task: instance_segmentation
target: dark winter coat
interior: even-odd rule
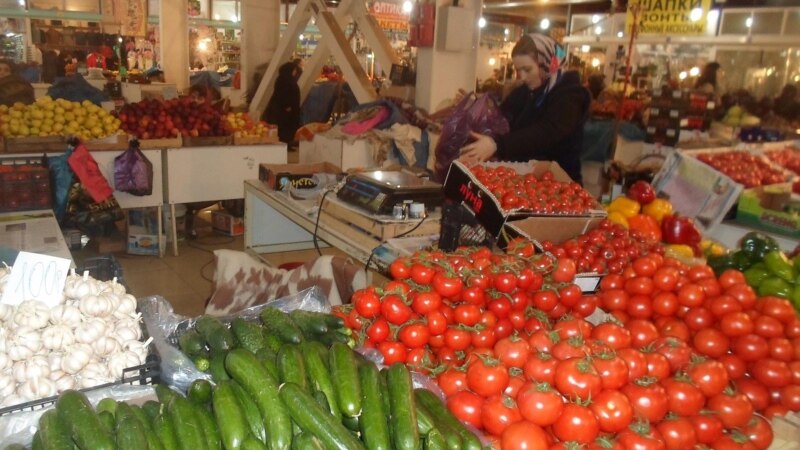
[[[293,62],[288,62],[279,67],[279,74],[276,80],[273,93],[265,111],[264,120],[271,124],[277,125],[278,129],[279,139],[283,142],[290,143],[294,141],[294,136],[296,131],[300,126],[301,119],[300,90],[293,72],[296,66]]]
[[[509,122],[511,131],[507,134],[496,138],[497,148],[496,158],[505,161],[549,160],[557,162],[573,180],[582,183],[580,157],[583,138],[583,126],[588,117],[591,98],[589,91],[581,85],[577,72],[564,72],[548,94],[541,100],[544,85],[532,91],[525,85],[519,87],[513,90],[501,105],[501,109]]]

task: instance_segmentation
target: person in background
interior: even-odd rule
[[[582,183],[580,157],[583,138],[583,126],[588,117],[591,98],[589,91],[582,86],[577,72],[561,70],[557,43],[550,37],[538,34],[523,35],[514,47],[511,56],[518,77],[524,83],[512,91],[500,106],[510,125],[510,133],[494,137],[471,132],[473,141],[461,149],[460,159],[467,163],[483,162],[492,158],[507,161],[549,160],[557,162],[575,182]]]
[[[782,90],[779,96],[774,99],[773,108],[774,114],[788,121],[792,121],[800,119],[800,103],[798,100],[798,88],[793,84],[786,84]]]
[[[19,102],[26,104],[32,104],[35,100],[33,86],[27,81],[18,75],[15,70],[16,68],[15,64],[10,60],[2,59],[0,62],[0,104],[8,106],[12,106],[14,103]]]
[[[605,82],[605,76],[601,73],[596,73],[589,76],[587,82],[587,87],[591,94],[593,100],[597,100],[602,92],[606,87]]]
[[[724,72],[722,71],[719,63],[715,62],[709,62],[703,69],[694,86],[699,91],[719,97],[719,78],[721,78]]]
[[[269,101],[263,117],[266,122],[278,126],[279,140],[290,145],[295,145],[294,135],[301,124],[301,114],[300,91],[297,80],[302,69],[291,60],[280,66],[272,95]]]

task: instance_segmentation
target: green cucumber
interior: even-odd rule
[[[241,448],[243,450],[268,450],[265,444],[252,436],[249,436],[244,442]]]
[[[145,413],[151,424],[154,419],[159,413],[161,408],[161,404],[157,401],[149,400],[142,405],[142,409]]]
[[[205,439],[208,446],[209,450],[222,450],[222,443],[218,426],[214,416],[210,410],[203,406],[194,404],[196,414],[200,421]]]
[[[288,413],[278,397],[278,382],[273,376],[269,374],[263,366],[252,353],[242,349],[234,349],[228,353],[225,363],[227,370],[238,383],[243,387],[246,392],[252,396],[260,411],[267,431],[267,447],[271,450],[286,450],[291,446],[292,430],[292,423]]]
[[[163,410],[153,420],[152,426],[155,434],[162,444],[165,450],[180,450],[180,444],[177,437],[173,423],[167,411]]]
[[[170,400],[167,406],[167,411],[169,414],[169,418],[173,425],[174,432],[181,450],[208,450],[208,448],[202,428],[202,424],[194,409],[194,405],[187,399],[181,396],[176,396]]]
[[[418,429],[421,435],[429,433],[431,429],[436,429],[441,433],[445,439],[445,443],[448,450],[460,450],[462,447],[462,439],[456,430],[438,420],[421,402],[417,401],[416,403],[418,424]],[[428,432],[423,432],[422,429],[428,429]]]
[[[143,408],[136,405],[130,405],[130,410],[133,414],[140,422],[143,425],[148,443],[149,450],[164,450],[163,446],[154,432],[151,424],[151,420],[145,412]]]
[[[278,353],[276,358],[279,377],[281,382],[292,382],[303,388],[306,392],[310,392],[310,386],[304,361],[299,346],[292,344],[285,344]]]
[[[212,400],[214,415],[218,424],[221,438],[225,449],[230,450],[239,449],[250,432],[243,410],[237,397],[231,385],[234,381],[223,381],[218,384],[214,390]]]
[[[319,405],[325,410],[331,411],[330,410],[330,406],[324,393],[318,390],[314,390],[312,395],[314,399],[317,403]]]
[[[144,428],[140,421],[134,415],[124,415],[122,419],[117,421],[116,436],[116,446],[117,450],[148,450],[149,446]]]
[[[264,367],[274,378],[278,380],[280,379],[277,364],[276,357],[276,353],[271,351],[269,348],[264,347],[256,353],[256,357],[261,363]]]
[[[50,450],[71,450],[75,447],[67,424],[54,408],[44,412],[39,420],[40,439],[44,448]]]
[[[195,379],[190,385],[187,391],[187,398],[194,403],[203,406],[209,405],[211,403],[212,391],[212,385],[207,379]]]
[[[362,399],[362,414],[359,419],[361,431],[361,438],[367,450],[391,450],[391,441],[387,419],[389,416],[388,411],[384,406],[382,397],[384,393],[381,386],[380,373],[375,364],[365,364],[358,368],[358,373],[361,385]]]
[[[294,437],[292,444],[292,450],[325,450],[325,448],[322,444],[316,437],[309,433],[302,432]]]
[[[203,339],[197,331],[193,329],[189,329],[182,333],[178,339],[179,349],[188,356],[196,356],[202,353],[205,349],[205,343]]]
[[[464,450],[481,450],[482,446],[480,441],[473,433],[466,429],[462,423],[451,413],[440,399],[433,393],[425,389],[415,389],[414,396],[417,401],[430,412],[437,422],[451,428],[461,437]]]
[[[275,308],[267,307],[262,310],[260,316],[267,329],[278,337],[285,343],[292,343],[297,344],[303,341],[303,334],[301,330],[291,319],[289,315]]]
[[[336,331],[330,331],[317,336],[317,340],[328,346],[332,345],[335,343],[341,343],[350,346],[351,337],[350,337]]]
[[[275,333],[265,327],[262,329],[262,333],[264,340],[265,348],[270,349],[273,353],[277,353],[284,344],[281,338]]]
[[[174,398],[181,395],[178,392],[170,388],[164,384],[156,384],[154,387],[158,400],[163,404],[167,404]]]
[[[26,450],[26,448],[24,445],[20,444],[10,444],[4,447],[3,446],[3,450]],[[72,448],[71,446],[70,449]]]
[[[364,448],[361,442],[348,430],[344,427],[339,419],[329,414],[316,402],[314,398],[294,383],[285,383],[280,387],[279,396],[294,421],[304,431],[312,434],[319,439],[328,450],[338,449],[343,450],[359,450]]]
[[[96,407],[96,411],[98,414],[103,411],[107,411],[111,413],[112,417],[116,412],[117,405],[117,401],[111,398],[102,398],[98,403]]]
[[[331,414],[335,417],[341,417],[341,413],[338,405],[336,393],[331,375],[328,370],[327,365],[328,351],[321,344],[313,342],[304,342],[300,347],[304,359],[309,381],[314,389],[323,393],[328,403]]]
[[[394,363],[387,371],[387,383],[389,395],[392,438],[396,450],[419,450],[420,444],[420,439],[417,427],[416,409],[415,405],[411,375],[406,366],[401,363]]]
[[[259,411],[258,407],[251,396],[234,380],[230,380],[229,383],[241,407],[251,432],[253,436],[254,436],[264,444],[266,441],[266,432],[263,420]]]
[[[257,353],[261,348],[265,347],[264,337],[262,327],[259,325],[248,321],[242,318],[238,317],[231,322],[231,329],[240,347],[241,347],[253,353]]]
[[[115,446],[113,439],[104,429],[98,416],[94,411],[85,394],[75,390],[67,390],[60,395],[56,403],[56,408],[58,412],[68,425],[72,438],[80,449],[107,450],[113,450]]]
[[[444,436],[440,431],[436,429],[432,429],[424,438],[424,450],[447,450],[446,442]]]
[[[359,433],[360,429],[359,419],[351,417],[344,416],[342,419],[342,424],[349,430],[354,433]]]
[[[297,324],[307,338],[313,339],[320,335],[324,334],[330,331],[335,331],[339,326],[338,318],[329,314],[300,310],[294,310],[289,313],[290,318]],[[327,317],[333,317],[338,320],[330,321]]]
[[[192,357],[192,361],[196,368],[201,371],[208,373],[210,368],[210,356],[208,352],[204,352],[203,354]]]
[[[203,315],[198,318],[195,323],[195,328],[205,341],[212,352],[223,352],[231,349],[235,347],[236,343],[235,339],[232,333],[218,318],[207,315]]]
[[[338,343],[334,343],[330,349],[330,370],[340,412],[345,416],[353,418],[358,417],[361,413],[361,388],[358,375],[358,368],[354,354],[354,351],[344,344]]]
[[[113,435],[114,431],[116,427],[116,420],[114,416],[111,412],[106,410],[98,412],[98,417],[103,427],[106,432]]]
[[[42,443],[40,430],[39,432],[38,430],[33,434],[31,449],[34,450],[44,450],[44,447]]]
[[[211,376],[214,382],[220,382],[230,379],[230,375],[226,370],[225,366],[226,352],[220,351],[212,351],[209,362],[209,368],[208,372]]]
[[[418,402],[415,405],[416,408],[417,426],[418,431],[421,436],[427,435],[430,431],[436,427],[434,418],[430,414],[427,409],[423,408]]]

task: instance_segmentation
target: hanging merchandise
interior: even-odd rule
[[[99,203],[107,199],[112,196],[113,190],[108,183],[100,171],[97,163],[83,144],[76,143],[74,151],[68,158],[69,165],[94,201]]]
[[[138,196],[146,196],[152,194],[153,182],[153,168],[152,164],[140,149],[138,140],[135,139],[130,142],[128,150],[115,158],[114,163],[114,176],[115,190],[122,192],[126,192]]]

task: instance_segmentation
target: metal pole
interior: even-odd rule
[[[627,56],[626,54],[625,73],[622,94],[616,111],[613,129],[613,137],[611,149],[611,160],[615,156],[617,137],[619,130],[627,88],[630,82],[631,74],[631,60],[635,41],[638,30],[638,20],[641,7],[638,3],[630,6],[632,10],[633,18],[631,28]]]

